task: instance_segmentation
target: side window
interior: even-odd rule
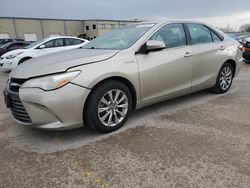
[[[28,42],[26,43],[22,43],[23,48],[24,47],[29,45],[32,44]]]
[[[12,44],[7,47],[7,50],[14,50],[18,48],[19,47],[18,44],[14,43],[16,44]]]
[[[187,24],[187,25],[189,29],[192,41],[192,44],[196,44],[211,43],[212,41],[212,37],[210,33],[210,30],[206,27],[204,25],[198,24]]]
[[[182,24],[169,24],[160,28],[150,39],[151,40],[156,40],[165,42],[166,48],[172,48],[181,46],[185,46],[186,44],[186,39],[184,29]]]
[[[14,43],[16,44],[12,44],[6,49],[10,50],[14,50],[17,49],[22,48],[22,45],[19,43]]]
[[[65,46],[63,44],[63,39],[55,39],[50,41],[49,41],[45,43],[44,44],[46,48],[52,48]]]
[[[216,42],[221,42],[222,40],[212,31],[210,31],[212,35],[213,41]]]
[[[83,44],[83,41],[78,39],[67,38],[66,41],[66,46],[77,45],[81,44],[82,42]]]

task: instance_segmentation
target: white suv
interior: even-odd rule
[[[0,57],[0,69],[3,71],[10,71],[20,64],[29,59],[36,57],[53,53],[65,50],[74,49],[78,48],[86,44],[87,44],[88,40],[83,39],[74,37],[59,36],[55,36],[53,37],[49,37],[31,44],[27,46],[23,49],[19,49],[6,53]]]

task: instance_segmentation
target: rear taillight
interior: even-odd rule
[[[241,44],[239,44],[238,47],[242,52],[244,49],[243,45]]]

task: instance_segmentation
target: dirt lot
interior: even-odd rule
[[[240,74],[235,80],[231,89],[227,94],[217,95],[204,91],[152,106],[134,112],[127,124],[120,131],[106,135],[96,134],[85,128],[62,132],[53,132],[37,130],[15,124],[11,119],[3,103],[2,92],[0,98],[0,187],[19,187],[23,188],[40,187],[145,187],[240,187],[250,188],[250,65],[244,65]],[[0,73],[0,89],[3,90],[8,74]]]

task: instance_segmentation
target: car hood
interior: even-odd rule
[[[94,63],[106,60],[112,57],[118,53],[120,51],[116,50],[109,50],[89,49],[73,49],[75,50],[70,50],[49,55],[38,57],[27,61],[18,66],[10,73],[10,77],[25,79],[38,76],[56,73],[61,72],[63,72],[72,67],[80,66],[86,64]]]
[[[15,49],[17,50],[13,50],[4,54],[2,57],[6,57],[12,54],[21,53],[22,53],[28,50],[29,49]]]

